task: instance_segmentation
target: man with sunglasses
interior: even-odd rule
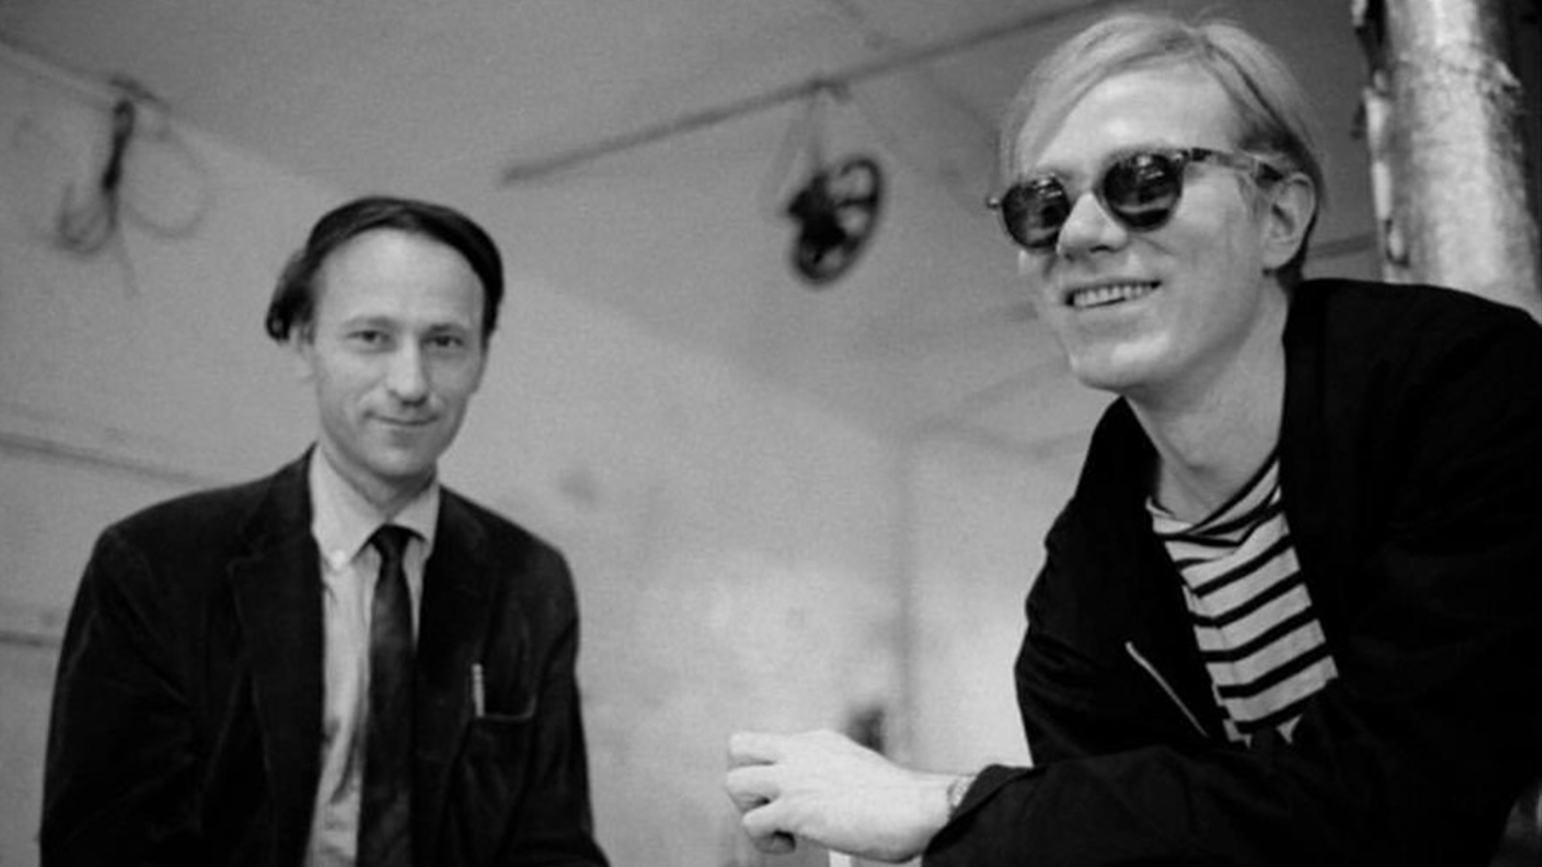
[[[1034,768],[989,767],[970,775],[914,773],[831,733],[734,736],[727,785],[752,839],[771,852],[807,837],[838,850],[893,862],[924,854],[926,865],[1484,865],[1491,859],[1513,800],[1542,767],[1542,581],[1542,331],[1522,312],[1451,290],[1301,278],[1323,183],[1299,90],[1273,52],[1236,26],[1131,14],[1098,22],[1045,60],[1028,79],[1004,128],[1004,165],[1013,182],[993,203],[1018,251],[1023,278],[1079,381],[1117,396],[1096,428],[1076,491],[1046,539],[1047,560],[1027,599],[1028,628],[1015,673]]]

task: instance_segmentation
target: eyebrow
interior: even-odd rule
[[[1151,140],[1127,144],[1107,152],[1097,164],[1093,173],[1094,177],[1100,174],[1116,161],[1134,154],[1145,152],[1181,150],[1191,146],[1173,142],[1169,140]],[[1051,164],[1038,166],[1029,171],[1016,174],[1016,180],[1027,180],[1049,176],[1064,180],[1081,178],[1078,170],[1067,170]],[[1210,150],[1225,150],[1225,148],[1206,148]]]
[[[398,323],[390,317],[377,314],[361,314],[339,320],[339,326],[345,329],[363,327],[395,327]]]
[[[367,313],[341,320],[339,326],[345,330],[363,327],[369,327],[392,331],[415,331],[432,334],[451,332],[474,332],[478,330],[478,323],[453,320],[436,320],[428,322],[421,329],[409,327],[403,320],[386,314]]]

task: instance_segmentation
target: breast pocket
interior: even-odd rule
[[[506,776],[527,751],[532,733],[534,716],[532,707],[531,713],[520,715],[488,713],[469,721],[461,764],[470,769],[484,768]]]
[[[515,824],[524,794],[528,787],[534,741],[536,703],[532,691],[527,690],[515,700],[494,702],[491,694],[483,713],[467,721],[461,752],[454,767],[450,802],[442,844],[456,855],[444,858],[444,863],[487,864]]]
[[[527,655],[521,652],[498,658],[486,658],[473,669],[472,698],[472,717],[468,725],[466,746],[462,761],[468,765],[487,765],[497,772],[508,773],[513,764],[527,752],[538,703],[538,685]],[[516,645],[522,652],[527,645],[521,641]]]
[[[481,707],[474,709],[473,723],[488,723],[490,728],[515,725],[531,721],[536,714],[537,702],[534,684],[523,681],[503,688],[485,691],[480,702]]]

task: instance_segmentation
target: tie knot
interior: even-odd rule
[[[386,524],[377,529],[371,538],[370,543],[380,554],[383,562],[390,563],[400,563],[408,543],[415,535],[413,531],[401,526],[392,524]]]

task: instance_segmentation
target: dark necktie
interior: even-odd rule
[[[402,558],[413,532],[397,525],[384,525],[370,539],[381,558],[379,578],[374,592],[370,633],[368,714],[364,738],[365,754],[356,864],[360,867],[411,867],[411,796],[414,651],[410,597]]]

